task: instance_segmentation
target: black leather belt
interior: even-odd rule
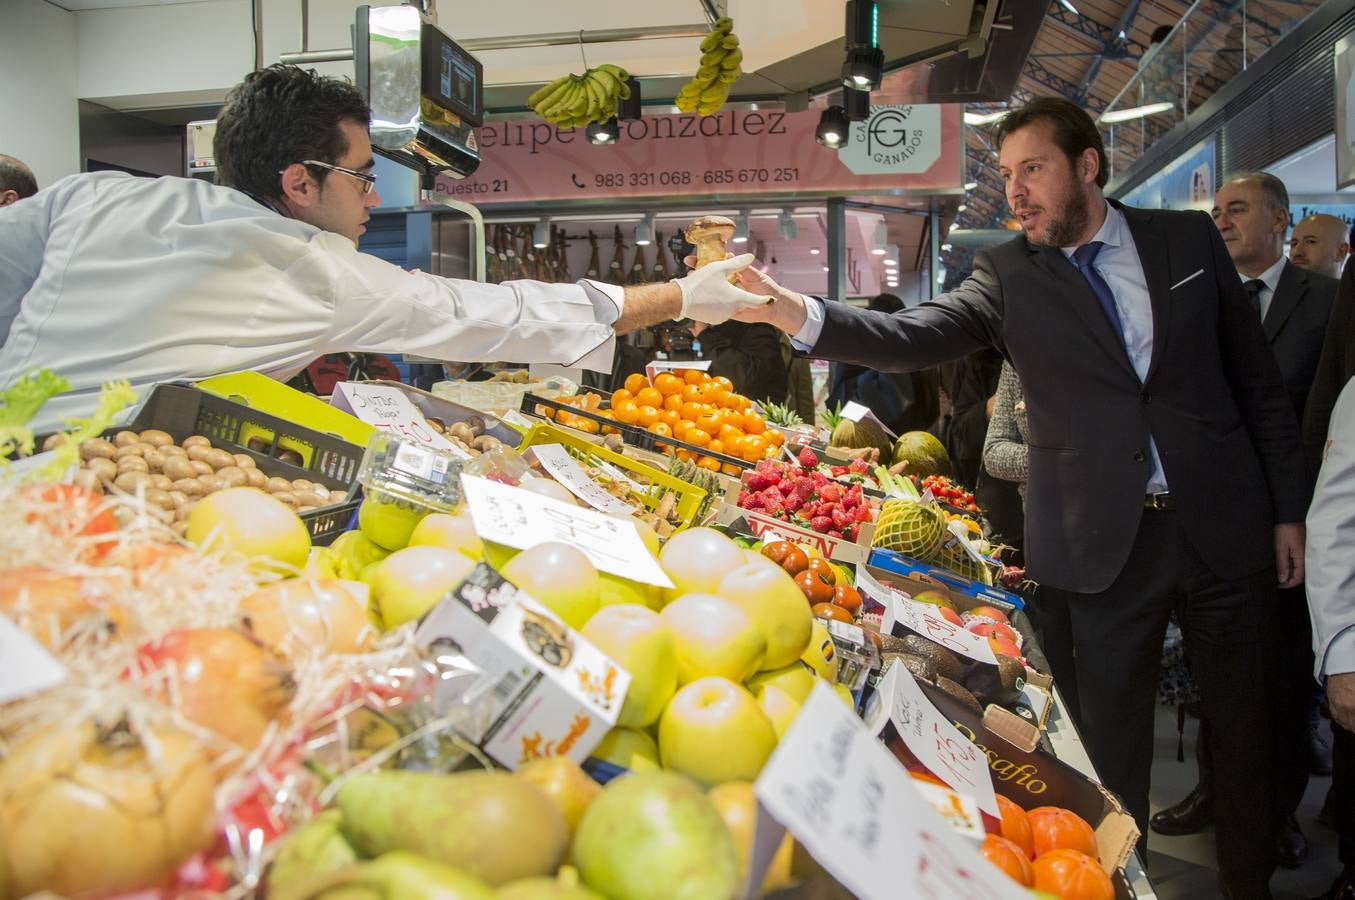
[[[1146,509],[1161,510],[1174,510],[1176,506],[1175,500],[1169,492],[1161,492],[1157,493],[1150,493],[1145,495],[1144,505]]]

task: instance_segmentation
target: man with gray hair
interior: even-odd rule
[[[1347,224],[1337,216],[1323,213],[1314,213],[1301,220],[1295,227],[1289,243],[1291,263],[1339,280],[1350,247]]]
[[[7,206],[37,193],[38,187],[32,171],[20,159],[0,153],[0,207]]]

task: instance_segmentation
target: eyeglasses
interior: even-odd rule
[[[376,176],[371,174],[358,171],[318,160],[308,159],[299,161],[304,165],[321,167],[344,174],[363,182],[362,193],[365,195],[371,193],[376,183]]]

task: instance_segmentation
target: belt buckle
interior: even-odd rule
[[[1170,496],[1168,492],[1159,492],[1146,495],[1145,506],[1150,509],[1157,510],[1166,510],[1170,508]]]

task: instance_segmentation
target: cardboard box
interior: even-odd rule
[[[863,563],[869,554],[869,544],[874,531],[874,522],[863,523],[856,543],[794,526],[788,522],[751,510],[747,510],[729,503],[724,503],[717,518],[717,523],[760,537],[775,536],[771,539],[783,539],[799,544],[809,544],[815,546],[826,557],[837,562],[855,564]]]
[[[629,674],[528,595],[506,582],[493,568],[481,563],[429,613],[418,629],[414,640],[422,648],[465,657],[491,684],[487,716],[479,733],[466,735],[497,762],[512,770],[535,758],[560,755],[582,763],[615,723],[631,680]],[[462,683],[453,679],[453,694],[437,697],[440,714],[449,705],[461,702]]]
[[[999,587],[987,585],[964,577],[944,568],[917,561],[894,551],[875,549],[870,553],[869,564],[897,575],[921,575],[934,586],[944,587],[949,591],[971,597],[983,603],[1005,603],[1017,609],[1024,608],[1024,601],[1017,595]]]

